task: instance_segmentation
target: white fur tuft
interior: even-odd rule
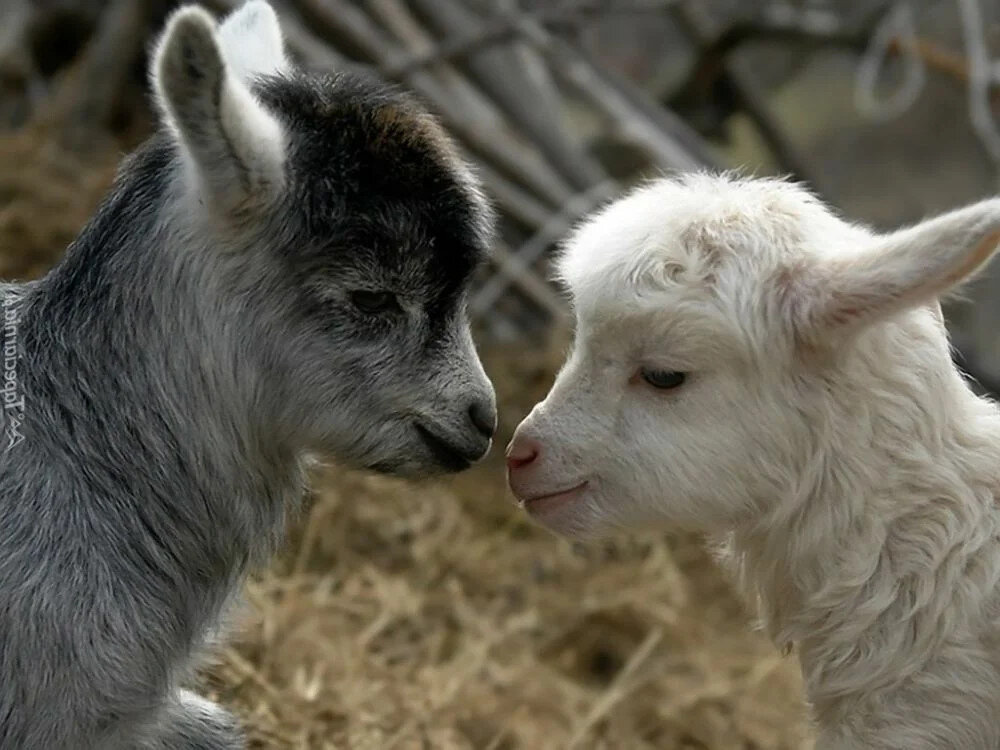
[[[285,54],[283,37],[278,17],[270,5],[263,0],[250,0],[228,16],[219,28],[218,34],[223,55],[233,75],[246,83],[258,75],[283,73],[287,68],[288,64]]]

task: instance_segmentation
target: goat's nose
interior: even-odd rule
[[[508,447],[506,457],[506,463],[508,470],[513,471],[524,467],[530,464],[536,460],[541,450],[540,444],[536,441],[530,438],[520,435],[516,435]]]
[[[483,399],[473,402],[468,409],[468,413],[473,426],[484,436],[488,438],[492,438],[495,432],[497,425],[497,410],[492,400]]]

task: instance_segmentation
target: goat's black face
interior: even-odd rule
[[[473,273],[485,257],[492,218],[473,181],[435,122],[405,98],[354,76],[321,79],[285,76],[260,82],[255,93],[283,127],[287,140],[285,195],[274,215],[271,246],[288,285],[289,314],[295,335],[283,343],[280,354],[289,395],[310,446],[359,465],[384,472],[411,475],[461,470],[487,453],[496,421],[493,389],[483,371],[471,340],[464,299]]]

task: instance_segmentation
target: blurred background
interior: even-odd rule
[[[292,56],[305,68],[324,71],[366,68],[413,91],[442,120],[474,163],[502,215],[492,262],[479,277],[470,303],[481,351],[498,391],[502,415],[498,447],[484,464],[448,482],[416,485],[323,468],[279,562],[253,580],[233,640],[203,677],[203,688],[245,718],[255,748],[491,748],[653,748],[779,750],[811,746],[795,659],[781,656],[752,629],[752,620],[698,538],[655,532],[586,545],[566,543],[530,526],[508,500],[500,450],[519,420],[547,390],[571,334],[566,304],[546,269],[552,250],[579,218],[638,181],[674,170],[738,168],[754,174],[791,174],[849,217],[886,229],[998,192],[1000,173],[1000,0],[274,0]],[[145,73],[150,42],[175,3],[167,0],[0,0],[0,278],[25,279],[42,275],[61,255],[111,183],[118,161],[154,128]],[[958,360],[986,393],[1000,389],[1000,265],[947,306]],[[211,10],[224,14],[241,0],[205,0]]]

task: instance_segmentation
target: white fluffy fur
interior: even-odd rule
[[[281,73],[286,67],[281,30],[275,12],[263,0],[252,0],[228,17],[220,28],[207,12],[196,6],[184,6],[171,16],[155,54],[153,85],[165,121],[185,148],[189,168],[187,178],[199,191],[199,196],[224,211],[237,212],[249,203],[265,201],[277,194],[283,184],[285,139],[278,121],[256,100],[248,84],[257,75]]]
[[[228,16],[218,29],[218,37],[223,54],[232,74],[246,83],[259,75],[270,75],[286,71],[288,66],[282,33],[277,15],[268,3],[263,0],[249,0],[235,12]]]
[[[558,266],[577,307],[576,345],[547,397],[521,425],[512,445],[511,487],[540,522],[560,533],[586,535],[658,521],[707,531],[724,541],[722,556],[759,608],[764,625],[779,647],[797,650],[818,726],[820,750],[960,749],[1000,749],[1000,417],[996,405],[973,394],[952,362],[937,297],[984,265],[1000,241],[1000,200],[985,201],[883,237],[844,221],[790,182],[694,175],[648,185],[593,216],[571,238]],[[642,367],[689,373],[676,390],[655,390],[639,376]],[[538,500],[583,483],[583,489],[554,500]]]

